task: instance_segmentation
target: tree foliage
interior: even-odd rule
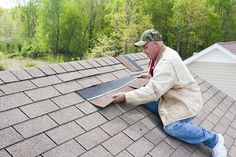
[[[216,42],[236,40],[236,0],[135,0],[28,0],[24,5],[20,5],[10,10],[0,8],[0,50],[9,52],[19,52],[24,56],[36,57],[55,56],[59,55],[66,56],[69,60],[110,55],[116,55],[128,53],[133,53],[139,50],[132,45],[139,39],[141,33],[146,29],[155,28],[163,34],[163,39],[166,44],[179,52],[182,58],[186,58],[192,55],[192,53],[203,49]]]

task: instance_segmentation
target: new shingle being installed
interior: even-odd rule
[[[136,89],[140,87],[145,85],[148,81],[148,79],[145,79],[137,78],[133,76],[129,76],[127,77],[126,77],[116,80],[101,84],[91,86],[77,91],[78,94],[85,99],[89,101],[93,104],[100,107],[104,107],[108,105],[113,101],[112,96],[114,94],[120,92],[126,92],[131,90]]]

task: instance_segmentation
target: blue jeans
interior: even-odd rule
[[[172,136],[180,140],[190,144],[200,144],[202,143],[207,146],[211,148],[212,148],[216,145],[218,141],[218,137],[216,133],[212,131],[209,131],[205,129],[198,126],[194,125],[190,123],[194,117],[193,117],[173,122],[165,126],[163,126],[165,132],[171,136]],[[158,102],[152,102],[144,105],[144,107],[151,110],[152,112],[157,113],[158,113],[158,105],[159,99]]]

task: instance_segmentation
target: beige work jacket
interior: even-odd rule
[[[181,59],[177,52],[167,46],[166,49],[161,53],[160,59],[156,60],[154,67],[153,77],[149,81],[147,85],[136,90],[125,93],[126,103],[133,105],[139,105],[148,103],[152,101],[156,101],[161,98],[158,106],[158,110],[160,117],[162,121],[165,126],[172,122],[184,119],[195,116],[201,110],[202,106],[202,98],[199,86],[198,85]]]

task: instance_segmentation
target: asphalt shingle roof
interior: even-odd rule
[[[132,72],[113,57],[104,57],[91,60],[87,60],[51,65],[43,67],[28,68],[14,71],[6,71],[0,72],[0,157],[24,157],[28,156],[51,157],[97,156],[100,157],[119,156],[134,157],[144,156],[148,157],[163,156],[202,157],[209,156],[210,150],[200,146],[185,144],[165,134],[162,129],[160,118],[141,106],[136,107],[119,104],[113,104],[103,108],[99,108],[93,105],[76,94],[75,91],[96,84],[118,79],[127,76],[138,74],[140,72]],[[193,120],[194,124],[199,125],[206,128],[223,134],[225,138],[225,144],[229,153],[229,156],[233,157],[236,152],[236,102],[231,98],[201,78],[193,74],[194,77],[200,86],[204,103],[203,111]],[[147,69],[147,59],[142,53],[127,55],[144,69]]]

